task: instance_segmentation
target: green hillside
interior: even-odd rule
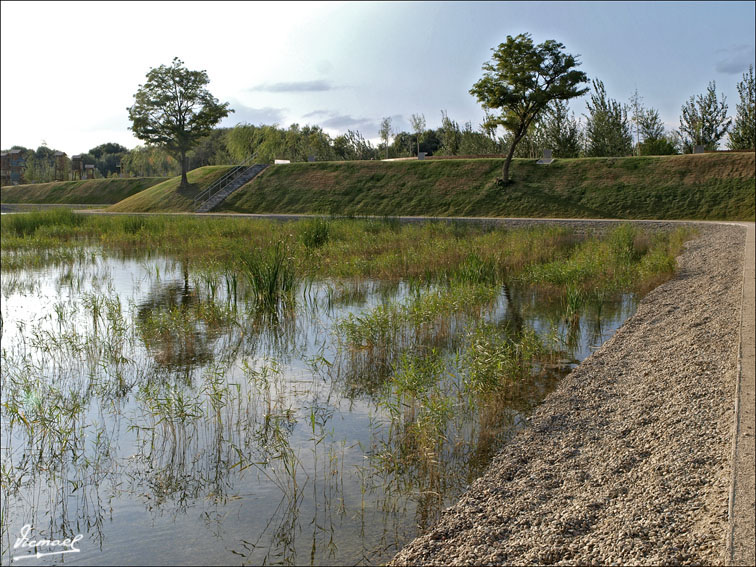
[[[368,215],[400,215],[534,217],[713,219],[754,220],[755,162],[754,153],[712,153],[699,155],[609,158],[558,159],[548,166],[537,165],[536,160],[514,159],[511,169],[513,184],[503,187],[496,185],[503,160],[496,159],[377,162],[301,163],[270,167],[257,178],[229,197],[217,210],[256,213],[322,213]]]
[[[156,177],[152,178],[118,178],[55,182],[0,187],[0,202],[5,203],[51,204],[109,204],[116,203],[126,198],[165,180],[167,178]]]
[[[108,208],[107,211],[120,212],[141,212],[194,211],[194,197],[202,192],[217,179],[230,170],[234,166],[206,166],[189,171],[187,175],[189,186],[183,190],[179,189],[181,177],[177,176],[166,180],[138,194],[132,196]]]

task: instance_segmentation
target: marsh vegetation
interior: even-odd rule
[[[284,223],[238,219],[138,217],[85,217],[61,210],[9,216],[2,223],[2,519],[3,562],[21,525],[32,524],[38,534],[61,537],[83,533],[81,561],[146,563],[157,556],[178,564],[350,564],[383,562],[435,519],[483,470],[498,448],[524,424],[528,414],[565,374],[614,332],[646,291],[673,274],[676,254],[690,234],[684,230],[654,234],[624,225],[603,234],[579,234],[559,227],[519,230],[449,223],[401,224],[391,219],[323,219]]]

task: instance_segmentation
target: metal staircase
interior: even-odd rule
[[[223,201],[231,194],[242,186],[250,181],[268,166],[268,164],[254,164],[253,161],[257,155],[253,155],[242,163],[236,166],[223,176],[217,180],[204,191],[194,198],[194,208],[196,212],[209,212]]]

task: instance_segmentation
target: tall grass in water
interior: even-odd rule
[[[307,249],[319,248],[326,244],[329,239],[330,233],[330,224],[327,220],[320,218],[317,218],[305,221],[301,225],[299,233],[299,237],[301,241]]]
[[[467,370],[466,390],[478,393],[500,390],[510,387],[531,376],[537,364],[550,356],[548,348],[544,346],[535,330],[529,326],[514,334],[508,327],[503,329],[491,323],[483,323],[468,331],[467,344],[462,354],[462,360]]]
[[[281,302],[290,305],[294,304],[294,293],[296,285],[296,277],[292,259],[286,246],[281,241],[263,250],[249,250],[240,252],[238,259],[241,271],[254,297],[256,307],[267,310],[275,310]]]
[[[31,236],[38,232],[39,228],[46,227],[49,229],[53,227],[60,227],[65,230],[81,225],[85,218],[75,214],[69,209],[63,208],[57,209],[31,212],[24,214],[9,215],[3,219],[3,232],[7,232],[16,236],[21,237]]]

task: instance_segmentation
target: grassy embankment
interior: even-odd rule
[[[166,180],[163,176],[149,178],[119,178],[56,182],[10,186],[5,186],[0,189],[0,203],[9,204],[112,204],[120,201]]]
[[[654,157],[561,159],[547,166],[536,165],[535,160],[513,160],[511,172],[514,184],[499,188],[494,180],[500,175],[501,160],[496,159],[383,162],[311,163],[271,167],[252,182],[232,195],[219,207],[219,211],[259,213],[323,213],[369,215],[390,215],[540,217],[754,220],[755,164],[753,152]]]
[[[178,212],[194,210],[194,197],[206,189],[211,184],[230,170],[234,166],[206,166],[187,172],[187,178],[190,185],[185,189],[180,189],[180,176],[176,176],[128,198],[108,208],[109,211],[118,212]]]

